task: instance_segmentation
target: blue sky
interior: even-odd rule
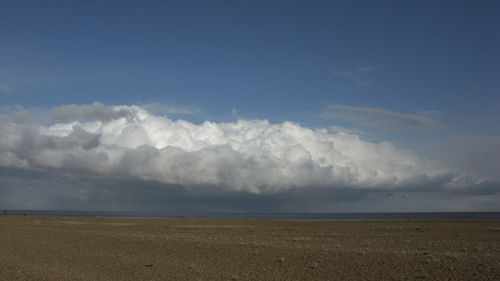
[[[500,3],[496,1],[1,1],[0,6],[0,104],[5,112],[17,105],[29,111],[49,111],[64,105],[86,105],[98,102],[106,105],[140,105],[155,113],[200,124],[205,121],[232,122],[238,119],[267,119],[272,123],[293,122],[308,128],[325,128],[332,132],[341,128],[373,142],[388,141],[403,149],[410,149],[423,156],[441,155],[454,166],[483,167],[479,164],[461,163],[470,156],[490,155],[484,163],[493,163],[500,158],[496,152],[463,152],[465,147],[477,146],[482,149],[499,147],[500,91]],[[458,153],[461,160],[453,158]]]
[[[230,118],[234,107],[245,117],[304,122],[311,126],[324,126],[329,124],[316,119],[325,104],[338,103],[353,106],[371,106],[409,113],[432,110],[442,112],[445,120],[498,133],[494,125],[498,120],[500,57],[500,26],[498,18],[499,4],[493,1],[408,1],[348,1],[342,2],[322,1],[149,1],[145,3],[121,1],[3,1],[0,26],[2,41],[0,48],[1,80],[10,90],[0,96],[2,104],[49,107],[63,104],[101,102],[108,104],[163,103],[201,109],[208,119],[222,120]],[[353,78],[336,74],[352,72]]]

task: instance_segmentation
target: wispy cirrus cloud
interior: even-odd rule
[[[393,111],[387,109],[374,107],[358,107],[339,104],[333,104],[328,106],[326,110],[321,113],[321,117],[329,119],[336,119],[364,127],[372,128],[395,131],[408,131],[434,129],[442,127],[442,124],[432,116],[436,116],[436,112],[432,110],[433,114],[412,114]]]
[[[166,108],[166,112],[170,114],[177,114],[181,115],[190,114],[196,114],[201,112],[201,110],[199,109],[189,109],[185,108],[173,107],[172,106]]]
[[[151,111],[159,114],[176,115],[188,115],[197,114],[201,113],[201,109],[197,108],[191,108],[179,106],[175,106],[162,104],[158,103],[152,103],[148,104],[142,106]]]
[[[0,82],[0,93],[2,93],[9,94],[13,89],[7,84],[3,82]]]
[[[236,108],[233,108],[231,112],[231,114],[234,118],[238,117],[239,112],[240,110]]]
[[[349,128],[338,126],[330,126],[329,129],[332,132],[338,134],[349,134],[361,136],[369,136],[371,135],[367,132],[361,129],[357,128]]]
[[[331,73],[335,76],[344,78],[352,81],[360,85],[365,86],[372,83],[373,79],[367,75],[375,69],[374,67],[359,67],[352,70],[344,71],[334,71]]]

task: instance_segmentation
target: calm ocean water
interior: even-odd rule
[[[119,211],[78,211],[56,210],[6,210],[6,215],[48,216],[92,217],[127,218],[154,218],[177,219],[212,219],[235,220],[276,220],[299,221],[386,221],[411,220],[500,220],[500,212],[450,212],[406,213],[254,213],[232,212],[175,213],[163,212],[141,212]]]

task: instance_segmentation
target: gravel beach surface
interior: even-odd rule
[[[500,280],[500,221],[431,221],[321,222],[258,221],[138,219],[15,216],[0,216],[0,280]]]

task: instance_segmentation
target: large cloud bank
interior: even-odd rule
[[[365,141],[351,133],[330,133],[324,129],[312,130],[291,122],[272,124],[265,120],[240,120],[236,122],[216,123],[207,121],[199,125],[182,120],[172,120],[164,116],[156,116],[140,106],[105,106],[99,103],[77,106],[65,106],[54,109],[45,120],[37,121],[24,110],[0,116],[0,166],[31,170],[57,171],[74,175],[96,175],[104,178],[146,180],[189,188],[202,187],[215,190],[241,191],[258,194],[316,187],[332,189],[339,188],[390,189],[453,185],[460,176],[420,158],[410,152],[398,149],[387,142],[373,143]]]

